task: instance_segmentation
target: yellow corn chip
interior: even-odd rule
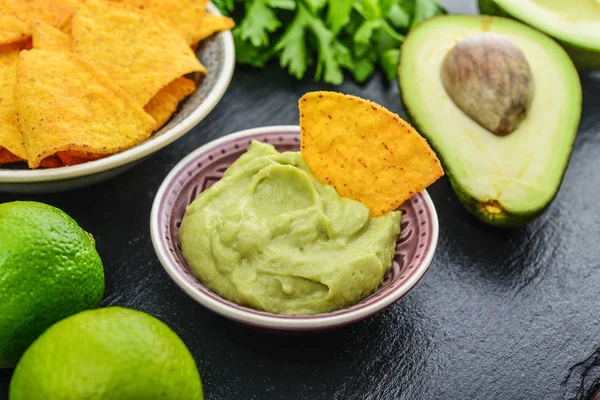
[[[30,29],[28,23],[19,19],[13,15],[0,13],[0,45],[12,43],[22,41],[27,39],[30,35]]]
[[[215,15],[207,12],[203,19],[199,30],[197,33],[197,41],[200,41],[216,33],[223,31],[232,29],[235,25],[235,22],[230,17],[220,16]]]
[[[176,79],[192,72],[206,73],[206,69],[198,60],[189,46],[179,34],[159,18],[149,13],[126,7],[116,3],[89,0],[77,11],[72,20],[73,51],[85,58],[97,68],[107,73],[114,82],[130,94],[139,105],[143,107],[165,86]]]
[[[196,84],[193,80],[183,77],[172,82],[163,89],[169,92],[174,95],[178,102],[182,101],[182,100],[188,96],[196,90]]]
[[[54,27],[60,27],[71,15],[74,12],[78,2],[77,0],[0,0],[0,14],[7,15],[12,15],[21,20],[27,22],[34,19],[41,20]]]
[[[311,171],[320,182],[332,185],[341,196],[358,200],[368,207],[372,216],[380,216],[398,208],[402,203],[434,182],[444,174],[438,159],[427,143],[410,125],[388,110],[372,102],[353,96],[330,92],[313,92],[305,95],[299,100],[301,136],[301,153]]]
[[[18,119],[28,153],[29,168],[37,168],[43,159],[62,151],[77,151],[105,155],[117,153],[135,145],[148,138],[155,127],[155,121],[125,92],[117,86],[104,74],[99,72],[87,62],[75,54],[68,52],[59,52],[34,49],[20,53],[17,71],[17,81],[15,95]]]
[[[206,12],[205,10],[208,0],[111,0],[113,1],[128,5],[148,12],[163,19],[183,37],[190,46],[200,40],[197,37],[203,18]]]
[[[73,14],[68,19],[64,21],[64,22],[59,28],[62,32],[66,34],[70,37],[72,37],[72,33],[71,24]]]
[[[20,43],[16,43],[8,45],[0,46],[0,148],[5,149],[4,154],[0,159],[0,163],[16,161],[13,158],[22,159],[27,159],[27,152],[25,148],[23,136],[18,126],[17,119],[15,101],[15,90],[18,59],[19,59]],[[5,153],[11,153],[14,157],[8,157]]]
[[[63,51],[71,51],[72,45],[72,41],[70,36],[56,28],[53,27],[39,20],[35,20],[31,22],[32,42],[32,46],[36,49]]]
[[[160,129],[171,117],[176,110],[180,101],[195,91],[196,86],[194,81],[184,77],[182,77],[174,81],[159,91],[143,109],[154,118],[157,124],[156,126],[156,130]]]
[[[156,122],[156,126],[155,130],[159,130],[170,118],[177,108],[178,102],[176,98],[169,92],[162,90],[156,94],[144,108],[144,109],[149,115],[153,117]]]

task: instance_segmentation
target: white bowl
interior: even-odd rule
[[[396,247],[396,253],[391,270],[375,293],[353,306],[334,312],[303,316],[282,315],[259,311],[233,303],[210,290],[193,272],[183,257],[179,248],[177,233],[186,208],[198,194],[206,189],[220,178],[227,167],[246,151],[251,141],[256,140],[271,143],[281,151],[299,151],[299,126],[275,126],[252,129],[228,135],[200,147],[177,164],[164,180],[158,191],[153,204],[150,222],[152,241],[159,260],[173,281],[189,296],[205,307],[227,318],[250,326],[279,331],[315,331],[334,328],[364,319],[384,309],[399,299],[415,286],[428,269],[436,249],[438,237],[438,218],[433,204],[426,191],[416,194],[399,208],[403,211],[402,231]]]
[[[32,170],[28,169],[0,168],[0,192],[25,193],[39,193],[63,191],[85,186],[109,179],[129,169],[153,153],[173,142],[188,132],[209,114],[223,96],[231,81],[235,64],[235,48],[231,32],[226,31],[204,41],[198,49],[197,54],[202,63],[207,67],[208,74],[200,80],[196,91],[183,101],[178,112],[172,119],[150,138],[136,146],[105,158],[77,165],[57,168]],[[217,8],[210,3],[207,8],[211,13],[219,14]]]

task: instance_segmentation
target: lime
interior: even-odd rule
[[[110,307],[85,311],[58,322],[41,335],[24,354],[16,368],[10,384],[9,400],[76,400],[83,399],[106,400],[160,399],[167,400],[203,400],[202,384],[194,359],[183,342],[167,325],[155,318],[142,312],[120,307]]]
[[[0,368],[13,367],[23,352],[44,330],[59,320],[83,310],[100,306],[104,291],[104,274],[101,260],[96,250],[94,239],[69,216],[57,208],[37,202],[11,202],[0,204]]]

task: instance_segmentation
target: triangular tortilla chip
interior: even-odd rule
[[[37,19],[45,22],[54,27],[60,27],[72,14],[78,4],[78,0],[0,0],[0,14],[7,15],[12,15],[21,20],[27,23],[31,20]]]
[[[194,81],[184,77],[182,77],[174,81],[159,91],[143,109],[154,118],[157,124],[156,126],[156,130],[160,129],[171,117],[176,110],[180,101],[195,91],[196,86]]]
[[[372,216],[380,216],[398,208],[402,203],[434,182],[444,174],[440,162],[425,140],[406,122],[397,115],[372,102],[353,96],[330,92],[313,92],[305,95],[299,100],[301,137],[301,153],[311,171],[320,182],[332,185],[340,196],[358,200],[368,207]]]
[[[227,30],[233,29],[235,23],[232,18],[223,16],[219,16],[209,13],[207,13],[203,19],[199,29],[196,36],[197,42],[205,39],[216,33]]]
[[[159,90],[176,79],[192,72],[206,73],[206,69],[199,61],[189,46],[179,34],[159,18],[151,14],[113,3],[88,0],[72,18],[73,51],[85,58],[97,68],[106,72],[117,84],[128,92],[140,106],[146,105]],[[125,45],[115,46],[117,42]]]
[[[58,29],[51,26],[40,20],[33,20],[31,23],[32,45],[34,49],[64,51],[71,51],[72,47],[72,37]]]
[[[174,81],[168,85],[163,89],[173,94],[176,99],[180,102],[196,90],[196,84],[193,80],[183,77]]]
[[[147,113],[153,117],[156,122],[156,126],[155,130],[159,130],[170,118],[177,108],[178,102],[176,98],[169,92],[163,89],[157,93],[144,108]]]
[[[128,5],[151,13],[156,16],[160,17],[179,33],[186,41],[190,45],[199,41],[197,35],[206,11],[206,6],[209,0],[111,0],[119,3]]]
[[[30,28],[28,23],[19,19],[13,15],[0,13],[0,45],[12,43],[26,40],[30,35]]]
[[[0,158],[0,164],[14,161],[27,158],[27,153],[24,143],[24,139],[17,122],[15,99],[15,89],[17,77],[17,65],[21,48],[19,42],[15,44],[0,46],[0,147],[6,150]],[[5,152],[8,152],[14,156],[10,158]]]
[[[43,159],[62,151],[78,151],[104,155],[117,153],[133,146],[148,138],[155,127],[155,121],[122,90],[107,77],[74,53],[39,50],[21,51],[17,70],[16,105],[19,125],[23,134],[28,155],[29,167],[34,168],[38,167]]]

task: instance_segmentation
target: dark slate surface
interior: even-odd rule
[[[595,353],[600,346],[600,214],[598,210],[600,188],[600,74],[582,76],[584,99],[582,122],[563,184],[553,204],[540,219],[519,231],[494,230],[479,223],[462,209],[445,178],[429,189],[440,218],[440,243],[430,271],[412,292],[385,311],[361,323],[330,332],[305,336],[276,336],[238,326],[204,309],[180,291],[164,272],[153,252],[148,225],[152,200],[163,178],[182,157],[206,142],[237,130],[265,125],[298,123],[297,100],[306,91],[330,88],[307,80],[298,82],[274,65],[262,71],[238,68],[227,94],[211,115],[186,136],[133,169],[108,182],[63,194],[29,196],[0,194],[0,202],[28,199],[46,202],[66,211],[95,236],[106,269],[107,289],[104,304],[138,308],[162,319],[181,336],[193,352],[203,379],[207,400],[268,399],[585,399],[599,377],[600,356]],[[379,75],[362,87],[348,81],[338,90],[369,98],[403,115],[397,88],[385,85]],[[475,12],[474,1],[446,2],[451,11]],[[0,399],[6,399],[10,371],[0,371]]]

